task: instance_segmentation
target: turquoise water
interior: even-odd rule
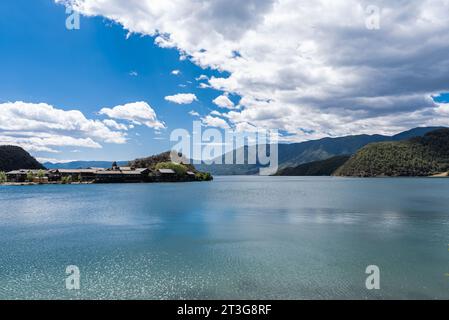
[[[91,185],[0,187],[0,299],[51,299],[55,298],[124,299],[411,299],[449,298],[449,240],[449,179],[351,179],[329,178],[239,177],[219,177],[212,183],[170,184]],[[368,291],[365,287],[367,265],[378,265],[381,271],[381,291]],[[81,272],[81,291],[68,291],[65,287],[67,265],[77,265]]]

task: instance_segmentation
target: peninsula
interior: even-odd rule
[[[12,185],[23,184],[70,184],[75,183],[79,184],[102,183],[147,183],[170,182],[184,182],[207,181],[213,180],[212,175],[208,173],[199,171],[192,165],[185,163],[175,163],[171,161],[169,152],[146,158],[133,160],[126,166],[119,166],[115,161],[110,168],[95,168],[95,167],[72,169],[50,169],[48,170],[23,149],[18,147],[5,146],[0,148],[0,150],[9,150],[8,158],[17,158],[16,154],[18,153],[22,160],[14,166],[13,162],[7,165],[12,165],[15,170],[5,171],[1,168],[12,168],[0,163],[0,184],[8,184]],[[29,163],[34,165],[27,168],[21,167],[22,163]]]

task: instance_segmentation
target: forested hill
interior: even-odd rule
[[[279,170],[276,174],[276,176],[330,176],[340,167],[347,161],[349,160],[350,156],[339,156],[333,157],[329,159],[303,164],[296,167],[290,167]]]
[[[428,133],[422,137],[418,137],[403,141],[374,143],[366,146],[359,151],[339,169],[335,173],[335,175],[344,176],[370,177],[393,176],[428,176],[449,171],[449,129],[441,129]]]
[[[45,169],[43,165],[38,162],[38,161],[22,148],[17,146],[0,146],[0,171],[6,172],[19,169]]]

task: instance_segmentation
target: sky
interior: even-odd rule
[[[95,160],[128,160],[170,150],[169,134],[179,127],[192,131],[192,121],[201,121],[204,127],[230,129],[240,132],[253,131],[258,128],[279,130],[281,142],[294,142],[355,134],[393,134],[419,126],[449,126],[449,0],[370,1],[354,0],[182,0],[161,0],[14,0],[0,1],[0,71],[0,144],[20,145],[42,161]],[[77,25],[74,12],[80,13],[79,28],[69,28]]]

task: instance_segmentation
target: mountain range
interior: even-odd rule
[[[71,169],[94,168],[111,168],[114,161],[74,161],[70,162],[58,163],[47,162],[43,163],[44,166],[49,169]],[[129,162],[127,161],[117,161],[117,165],[120,166],[127,166]]]
[[[421,137],[429,132],[442,128],[440,127],[419,127],[392,136],[378,135],[358,135],[333,138],[326,138],[298,143],[286,144],[279,144],[278,148],[279,158],[279,171],[291,167],[295,167],[312,162],[329,159],[336,156],[347,155],[352,155],[365,146],[372,143],[390,141],[399,141],[415,137]],[[258,164],[252,165],[207,165],[204,164],[195,166],[201,170],[210,172],[214,175],[255,175],[259,173],[259,170],[262,166]],[[225,156],[222,156],[222,163],[224,163]]]
[[[333,138],[326,138],[298,143],[286,144],[279,144],[279,170],[291,167],[295,167],[312,162],[326,160],[338,156],[348,156],[353,155],[359,150],[369,144],[378,142],[397,141],[405,140],[415,137],[421,137],[430,132],[442,128],[440,127],[420,127],[397,134],[393,136],[377,135],[358,135]],[[257,175],[262,166],[258,164],[228,165],[218,165],[196,164],[195,166],[198,170],[208,172],[214,175]],[[53,168],[70,169],[92,167],[102,167],[106,168],[111,166],[113,161],[108,162],[102,161],[77,161],[65,163],[43,163],[48,168]],[[125,161],[118,163],[125,166],[129,161]],[[225,154],[222,158],[224,164]]]

